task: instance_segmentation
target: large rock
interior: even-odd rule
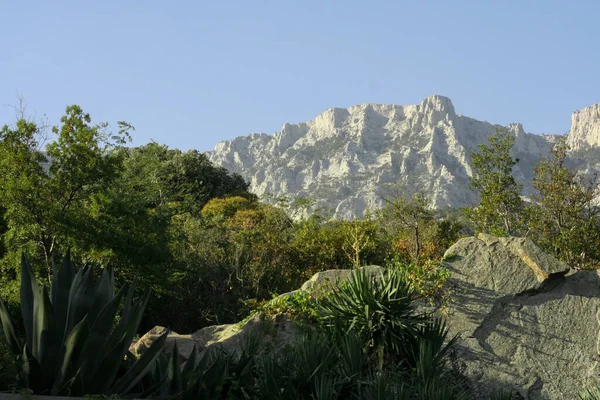
[[[177,342],[178,350],[184,361],[187,360],[195,346],[197,350],[201,351],[205,349],[205,344],[191,335],[181,335],[166,328],[161,326],[155,326],[138,340],[134,341],[130,346],[129,350],[134,356],[139,358],[152,344],[159,337],[166,332],[168,332],[167,339],[165,343],[167,354],[175,342]]]
[[[460,334],[460,339],[456,347],[458,359],[481,398],[486,398],[491,389],[498,387],[512,387],[526,399],[575,399],[581,390],[599,382],[600,278],[596,271],[570,272],[567,266],[541,251],[531,240],[520,238],[497,238],[483,235],[478,238],[466,238],[459,241],[447,251],[445,265],[452,273],[450,280],[454,301],[448,308],[448,323],[452,334]]]
[[[355,270],[341,269],[337,269],[335,270],[329,270],[316,273],[307,281],[301,286],[301,290],[316,292],[322,292],[333,285],[348,281]],[[375,276],[381,276],[385,270],[384,268],[374,265],[362,267],[361,269],[367,272],[368,275]]]
[[[212,347],[218,347],[232,354],[238,351],[252,338],[259,338],[261,345],[274,345],[291,344],[301,337],[302,329],[285,315],[266,316],[262,313],[258,313],[242,323],[217,325],[203,328],[192,334],[182,335],[160,326],[156,326],[131,345],[129,350],[134,356],[139,358],[159,336],[168,331],[165,347],[166,353],[169,354],[174,342],[177,342],[178,350],[183,362],[188,359],[194,347],[201,353]]]
[[[205,327],[192,334],[182,335],[169,330],[165,346],[168,351],[176,341],[182,359],[186,360],[195,346],[201,352],[212,346],[220,347],[231,353],[238,351],[248,339],[256,335],[261,336],[263,345],[275,345],[279,346],[292,343],[300,338],[304,330],[284,314],[272,316],[267,316],[261,313],[257,313],[247,320],[236,324],[228,324]],[[330,270],[317,273],[309,280],[305,282],[299,290],[281,295],[272,301],[277,301],[283,297],[290,296],[299,291],[306,291],[317,294],[322,293],[332,285],[347,281],[355,270],[340,270]],[[129,351],[138,358],[161,334],[168,330],[164,327],[156,326],[131,345]],[[362,268],[370,275],[379,276],[384,272],[384,268],[377,266],[367,266]]]

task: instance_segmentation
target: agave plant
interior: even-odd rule
[[[590,388],[579,394],[579,399],[582,400],[600,400],[600,386],[598,387]]]
[[[340,285],[320,304],[325,317],[332,324],[344,324],[347,332],[353,330],[367,340],[369,345],[377,349],[380,353],[380,364],[385,351],[395,354],[402,354],[406,351],[405,347],[406,341],[418,336],[420,329],[426,321],[426,316],[419,313],[414,305],[415,295],[406,278],[400,271],[394,269],[389,271],[381,277],[376,277],[363,270],[354,272],[349,281]]]
[[[22,318],[26,336],[24,344],[17,335],[4,303],[0,299],[0,317],[7,344],[13,353],[22,355],[23,384],[35,394],[64,395],[79,396],[87,394],[109,395],[113,394],[124,395],[138,383],[153,366],[163,347],[166,335],[161,336],[130,368],[124,370],[124,360],[141,320],[150,292],[146,291],[140,300],[134,300],[135,282],[127,290],[124,286],[115,294],[114,275],[112,269],[104,269],[98,283],[94,283],[93,270],[87,266],[75,272],[68,253],[59,268],[53,265],[53,275],[50,290],[44,285],[40,287],[27,260],[22,255],[20,297]],[[117,323],[117,313],[122,302],[123,306]]]
[[[214,346],[207,349],[201,353],[194,347],[188,359],[182,368],[182,361],[175,341],[169,357],[162,353],[158,357],[153,369],[142,381],[138,386],[141,390],[138,397],[165,398],[183,400],[232,398],[237,399],[251,399],[257,396],[252,396],[255,379],[255,367],[261,338],[257,335],[250,335],[241,344],[239,352],[230,353],[221,347]]]

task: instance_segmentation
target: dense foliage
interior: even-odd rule
[[[521,197],[521,186],[516,183],[512,174],[512,167],[518,163],[518,159],[513,159],[510,154],[515,138],[505,133],[499,132],[489,138],[489,145],[479,145],[480,152],[472,155],[475,175],[471,180],[473,189],[478,191],[481,200],[478,206],[466,209],[466,213],[476,231],[498,235],[529,236],[547,251],[573,268],[598,268],[600,263],[600,182],[596,174],[574,171],[568,164],[576,164],[589,156],[589,152],[572,154],[574,158],[569,159],[569,148],[565,137],[560,138],[551,146],[549,155],[541,160],[538,166],[534,167],[532,186],[536,191],[531,202],[524,201]]]
[[[25,389],[34,394],[97,395],[143,398],[177,396],[184,399],[250,399],[254,398],[275,399],[352,398],[469,399],[468,385],[449,361],[449,353],[455,340],[447,337],[448,331],[441,320],[417,311],[414,303],[416,295],[405,275],[396,270],[380,275],[368,274],[365,269],[357,271],[347,284],[332,286],[333,291],[309,302],[314,318],[313,324],[298,341],[279,348],[263,345],[260,330],[248,335],[239,352],[229,353],[215,345],[202,353],[194,349],[184,366],[175,341],[172,349],[164,349],[166,333],[162,335],[137,359],[126,353],[148,301],[148,291],[140,300],[134,300],[133,289],[115,291],[112,270],[103,270],[97,284],[90,269],[85,267],[76,271],[67,257],[59,268],[55,268],[51,288],[38,283],[29,264],[23,258],[21,286],[22,318],[27,333],[22,341],[3,305],[0,301],[0,315],[6,342],[14,355],[21,359],[20,369],[4,363],[8,375],[20,379],[12,389]]]
[[[0,319],[7,345],[15,356],[20,356],[22,365],[19,384],[36,394],[81,396],[85,394],[124,394],[129,392],[152,367],[162,348],[166,335],[160,338],[125,372],[119,375],[130,345],[138,329],[149,295],[149,290],[138,300],[134,300],[134,285],[126,291],[124,287],[115,294],[113,270],[103,270],[100,280],[96,283],[91,268],[82,268],[76,273],[68,255],[60,267],[54,266],[51,286],[39,285],[28,262],[22,258],[20,297],[22,322],[25,329],[25,341],[21,340],[4,304],[0,298]]]
[[[600,205],[598,201],[600,194],[600,185],[596,176],[587,176],[575,173],[566,166],[567,153],[569,149],[564,137],[556,143],[551,150],[549,157],[541,161],[539,166],[535,170],[533,185],[538,192],[536,203],[532,208],[530,224],[535,240],[559,258],[575,268],[595,267],[600,261]]]
[[[439,306],[447,301],[444,284],[449,275],[441,262],[446,249],[465,233],[485,232],[497,235],[529,235],[551,253],[575,268],[596,268],[600,262],[600,231],[599,184],[595,177],[577,174],[568,168],[566,143],[559,141],[535,170],[533,185],[537,192],[533,202],[524,201],[511,170],[518,161],[510,155],[515,137],[499,131],[473,155],[472,187],[480,194],[480,204],[465,211],[466,221],[458,210],[432,210],[427,195],[387,198],[385,207],[352,220],[332,220],[328,209],[305,213],[311,199],[272,199],[263,203],[248,191],[249,185],[240,176],[213,165],[204,154],[194,151],[184,152],[155,143],[133,148],[125,147],[133,127],[122,121],[114,134],[105,123],[93,124],[90,116],[77,106],[68,106],[60,124],[49,132],[25,118],[0,129],[0,294],[4,335],[8,335],[9,349],[0,348],[0,357],[5,357],[0,374],[17,377],[36,392],[112,392],[116,380],[104,379],[102,388],[90,382],[99,365],[82,367],[83,355],[111,328],[122,330],[117,352],[105,352],[122,361],[124,344],[135,334],[161,324],[183,334],[213,324],[237,322],[254,310],[292,315],[299,321],[324,327],[299,347],[259,358],[250,347],[244,356],[214,354],[203,360],[202,368],[186,371],[186,385],[175,372],[178,361],[158,354],[152,375],[128,385],[121,383],[118,389],[145,390],[153,386],[159,395],[189,388],[196,394],[209,397],[226,390],[243,399],[243,389],[274,398],[350,398],[381,398],[385,393],[407,398],[461,398],[461,386],[447,386],[446,330],[442,323],[414,312],[413,301],[422,297]],[[371,264],[386,265],[390,272],[381,282],[360,274],[315,306],[315,300],[299,293],[277,303],[269,301],[274,295],[291,291],[316,272],[334,268],[351,269]],[[63,325],[65,304],[86,303],[70,325]],[[52,261],[70,254],[77,265],[86,265],[76,275],[72,266],[57,270]],[[102,324],[81,319],[89,308],[106,309]],[[75,301],[66,288],[72,279],[88,294]],[[151,288],[153,296],[139,290],[113,294],[114,286]],[[434,391],[443,386],[452,393],[448,397]],[[39,315],[40,326],[32,327],[32,314]],[[28,254],[32,264],[20,262],[22,253]],[[104,347],[118,339],[106,334]],[[50,362],[50,357],[64,364],[60,369]],[[79,348],[80,356],[66,354]],[[356,386],[349,377],[366,384]],[[125,307],[118,318],[116,307]],[[133,366],[123,364],[120,373]],[[334,372],[325,374],[324,364]],[[127,306],[136,310],[128,315]]]
[[[488,145],[482,144],[478,145],[479,152],[472,154],[473,175],[470,179],[471,187],[479,193],[480,201],[478,205],[467,210],[467,214],[470,218],[476,230],[483,231],[499,236],[508,235],[518,235],[522,228],[523,222],[521,211],[524,205],[520,196],[521,186],[515,180],[512,174],[512,168],[520,161],[511,156],[510,151],[515,141],[515,137],[499,129],[494,135],[490,136]]]

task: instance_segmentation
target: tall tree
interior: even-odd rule
[[[600,207],[597,202],[600,195],[600,183],[596,176],[586,177],[571,170],[565,165],[569,148],[564,136],[551,149],[550,156],[542,160],[538,167],[534,168],[533,187],[539,192],[535,197],[537,205],[533,208],[531,225],[536,239],[540,244],[566,263],[575,268],[596,267],[600,262]]]
[[[410,201],[398,196],[392,199],[383,199],[387,203],[382,213],[387,216],[388,221],[392,222],[393,228],[398,231],[394,234],[399,239],[404,238],[403,242],[408,242],[408,251],[410,261],[418,264],[422,255],[425,242],[437,234],[434,218],[434,212],[429,205],[429,199],[422,193],[414,193]]]
[[[128,137],[129,125],[121,122],[119,132],[115,135],[108,133],[106,124],[92,125],[90,116],[77,106],[69,106],[61,120],[61,126],[52,129],[56,136],[55,141],[48,145],[45,154],[40,150],[43,140],[42,132],[35,123],[22,118],[12,128],[6,125],[0,130],[0,202],[6,210],[5,215],[8,230],[4,236],[9,256],[25,248],[32,257],[44,261],[47,268],[42,272],[46,279],[50,278],[52,256],[62,247],[72,246],[80,240],[80,228],[88,223],[87,207],[95,195],[103,192],[114,180],[118,173],[120,160],[117,152],[110,151],[116,146],[122,145]]]
[[[472,160],[473,176],[469,179],[471,188],[479,193],[480,199],[479,205],[466,211],[475,228],[479,232],[489,233],[497,236],[516,235],[520,233],[524,222],[524,203],[520,196],[522,187],[515,180],[512,174],[512,170],[519,160],[512,157],[510,151],[514,144],[515,138],[500,128],[489,139],[489,145],[480,144],[478,153],[472,153]]]

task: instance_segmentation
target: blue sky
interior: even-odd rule
[[[125,120],[135,125],[134,146],[153,140],[183,149],[210,150],[217,142],[253,132],[273,133],[284,124],[310,120],[327,108],[366,103],[416,104],[429,94],[450,96],[458,113],[495,123],[522,122],[526,130],[535,133],[564,133],[569,129],[571,112],[600,101],[599,1],[506,0],[500,1],[477,0],[431,1],[322,0],[66,1],[0,0],[0,124],[14,120],[14,111],[6,104],[16,104],[19,94],[27,101],[28,111],[57,124],[66,104],[80,104],[97,122]]]

